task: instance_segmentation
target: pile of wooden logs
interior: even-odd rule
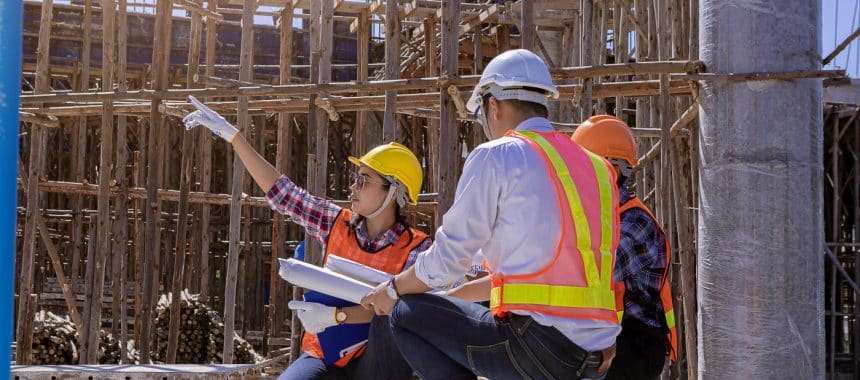
[[[75,326],[67,316],[62,316],[42,310],[36,314],[33,332],[32,361],[34,365],[78,364],[79,360],[77,342],[79,335]],[[110,333],[104,330],[100,330],[99,359],[99,364],[119,364],[120,352],[119,343]]]
[[[61,317],[53,313],[42,310],[36,314],[35,323],[33,331],[32,360],[35,365],[46,364],[73,364],[78,362],[77,341],[78,335],[74,324],[66,317]]]
[[[211,338],[208,351],[210,358],[213,363],[223,363],[222,354],[224,344],[224,336],[225,326],[223,321],[216,311],[209,311]],[[244,339],[234,333],[233,348],[234,346],[233,355],[233,364],[255,364],[260,362],[264,359],[257,354],[252,345]]]
[[[181,293],[180,310],[181,320],[177,348],[176,363],[196,363],[201,364],[222,363],[222,356],[224,336],[224,323],[218,313],[199,301],[197,295],[191,295],[186,290]],[[155,342],[151,356],[154,362],[166,362],[169,342],[168,338],[170,319],[171,293],[160,297],[156,310],[155,327]],[[234,335],[234,364],[252,364],[262,361],[249,342]]]

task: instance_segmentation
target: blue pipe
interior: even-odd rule
[[[15,238],[16,218],[18,145],[19,125],[19,106],[21,86],[22,32],[23,4],[21,0],[0,0],[0,305],[6,305],[0,309],[0,377],[7,377],[10,373],[14,294],[15,262]]]

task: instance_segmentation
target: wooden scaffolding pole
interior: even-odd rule
[[[536,36],[534,21],[534,0],[521,0],[520,28],[521,40],[520,48],[528,50],[534,51],[535,38]]]
[[[83,198],[79,196],[72,198],[72,209],[74,220],[71,227],[72,250],[71,267],[71,287],[76,291],[80,273],[81,255],[83,240],[83,228],[84,224],[82,218]],[[83,181],[86,176],[86,167],[85,163],[87,140],[87,116],[80,116],[73,131],[75,135],[72,142],[72,169],[74,173],[70,180],[75,181]],[[92,9],[91,0],[85,0],[84,5],[82,26],[83,40],[81,54],[81,71],[79,87],[79,91],[86,93],[89,89],[90,71]]]
[[[400,18],[398,12],[398,1],[386,1],[385,38],[385,79],[388,80],[398,79],[400,75],[400,39],[401,35],[400,24]],[[383,122],[383,142],[397,141],[398,129],[397,119],[395,115],[397,107],[397,90],[387,90],[385,93],[385,106]]]
[[[238,154],[234,153],[230,213],[229,236],[229,246],[227,264],[226,287],[224,301],[224,321],[225,325],[223,355],[222,359],[224,364],[233,364],[233,349],[235,322],[236,288],[238,277],[239,255],[241,254],[239,245],[242,209],[240,200],[243,190],[245,173],[244,166]],[[239,81],[250,81],[252,77],[253,51],[253,18],[256,5],[256,0],[244,0],[242,20],[242,29],[240,49],[240,64]],[[248,103],[248,97],[240,96],[238,100],[238,107],[237,126],[240,132],[247,136],[249,128]]]
[[[438,182],[439,202],[435,218],[437,227],[442,223],[442,215],[452,206],[457,182],[458,148],[459,123],[457,119],[457,110],[452,95],[447,91],[440,91],[440,121],[439,144],[439,167]],[[458,56],[459,52],[458,39],[460,4],[456,1],[445,1],[442,5],[441,46],[441,68],[440,77],[454,79],[458,76]]]
[[[427,135],[427,165],[428,171],[426,175],[427,181],[425,188],[428,192],[436,192],[438,187],[439,180],[438,176],[439,172],[439,134],[440,122],[438,118],[432,118],[428,120]],[[438,62],[437,57],[437,32],[436,28],[437,20],[435,14],[429,16],[424,20],[425,40],[425,62],[424,66],[425,70],[424,75],[433,77],[437,75]]]
[[[162,182],[162,152],[164,144],[163,131],[167,124],[167,120],[159,110],[160,99],[152,99],[149,119],[151,124],[148,129],[147,188],[147,196],[150,201],[146,203],[145,214],[146,225],[144,237],[145,241],[143,273],[143,294],[141,302],[141,322],[139,347],[140,355],[140,362],[146,364],[150,363],[152,312],[157,294],[160,271],[161,240],[160,219],[160,203],[156,197]],[[153,54],[153,70],[154,74],[153,87],[156,91],[167,88],[167,66],[170,50],[170,40],[172,21],[172,3],[168,0],[158,0],[157,5]]]
[[[208,302],[210,291],[210,245],[210,233],[209,228],[211,207],[206,204],[202,204],[200,213],[199,234],[200,238],[199,287],[200,298],[202,302]],[[211,190],[212,166],[212,141],[211,134],[207,131],[198,131],[200,157],[198,162],[200,175],[201,192],[207,193]],[[217,24],[215,20],[207,18],[206,25],[206,49],[205,53],[206,59],[206,65],[205,72],[208,77],[215,74],[215,57],[217,42]],[[214,13],[218,0],[208,1],[208,9]]]
[[[590,66],[594,64],[593,53],[594,41],[593,43],[594,35],[593,25],[594,15],[594,0],[581,0],[580,6],[581,12],[581,24],[580,63],[585,66]],[[592,77],[585,77],[582,81],[582,93],[580,101],[580,120],[584,121],[592,115]]]
[[[80,359],[82,364],[98,364],[99,345],[106,256],[110,249],[111,227],[110,203],[111,199],[109,186],[112,180],[113,138],[114,131],[112,102],[108,101],[102,104],[102,115],[100,139],[99,180],[99,192],[97,204],[98,214],[97,224],[98,232],[94,257],[94,262],[88,262],[88,267],[92,266],[93,270],[87,272],[93,276],[87,278],[86,303],[84,326],[82,351]],[[103,31],[102,76],[103,86],[112,90],[116,48],[115,43],[116,34],[115,4],[114,0],[102,0]]]
[[[182,131],[181,165],[180,180],[180,188],[174,257],[174,262],[171,295],[170,315],[168,331],[168,338],[166,363],[176,363],[181,321],[181,294],[184,287],[186,246],[189,203],[188,199],[191,185],[192,165],[192,157],[194,153],[194,133],[189,131]],[[202,20],[200,14],[192,11],[188,56],[188,69],[186,82],[188,86],[194,86],[194,76],[199,72],[199,56],[201,48],[201,38]]]
[[[114,238],[112,268],[112,298],[112,327],[114,335],[118,338],[120,347],[120,356],[119,363],[126,363],[127,322],[126,281],[128,254],[128,208],[129,204],[128,191],[129,186],[126,174],[128,155],[127,130],[127,121],[125,116],[119,116],[117,120],[115,181],[119,189],[120,196],[114,200],[114,211],[115,219],[113,234]],[[118,28],[117,41],[117,89],[122,91],[127,89],[126,80],[128,28],[127,23],[127,0],[119,0],[118,5],[117,24]]]
[[[370,30],[370,15],[368,11],[363,11],[358,15],[357,46],[357,66],[356,84],[363,84],[367,82],[368,78],[369,46],[370,42],[369,38]],[[367,138],[367,124],[368,112],[362,108],[357,114],[354,138],[354,144],[353,155],[359,157],[365,153],[368,149]],[[356,96],[363,96],[368,94],[359,91]]]
[[[46,135],[42,126],[34,124],[31,127],[28,186],[26,215],[20,267],[18,300],[16,340],[17,344],[16,364],[30,364],[32,351],[32,329],[34,317],[33,312],[36,306],[32,302],[31,294],[33,290],[34,265],[36,250],[36,232],[40,206],[40,195],[37,185],[43,169],[43,154],[46,143]],[[43,0],[38,43],[36,81],[35,92],[40,93],[50,91],[51,83],[49,68],[49,53],[52,21],[53,15],[53,0]]]
[[[272,229],[272,246],[270,262],[270,292],[268,304],[267,326],[266,330],[270,332],[270,336],[278,336],[281,324],[278,316],[282,309],[280,303],[280,292],[284,284],[278,275],[278,258],[287,258],[286,245],[287,233],[286,218],[281,214],[277,212],[273,214]],[[278,21],[278,26],[280,34],[279,79],[280,84],[290,84],[291,76],[292,54],[293,10],[289,2],[282,12]],[[275,164],[276,170],[287,175],[292,175],[291,165],[293,137],[292,130],[292,116],[288,113],[278,113],[277,142]],[[264,344],[269,345],[264,337]]]

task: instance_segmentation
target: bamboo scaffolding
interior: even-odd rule
[[[526,47],[545,57],[561,95],[550,107],[556,129],[567,134],[592,113],[612,113],[629,122],[640,148],[634,191],[658,212],[676,255],[672,271],[682,343],[682,363],[673,369],[673,376],[697,377],[695,284],[697,179],[697,82],[841,78],[843,72],[829,70],[777,73],[708,73],[698,59],[698,4],[690,0],[530,1],[501,4],[478,4],[421,0],[401,3],[345,1],[215,1],[181,0],[175,5],[189,11],[189,18],[173,22],[171,2],[159,1],[151,8],[156,14],[127,14],[128,3],[121,0],[113,32],[103,10],[86,0],[82,5],[62,5],[62,10],[80,12],[73,24],[56,23],[47,37],[77,46],[81,59],[52,57],[50,64],[25,59],[25,81],[52,80],[58,88],[23,92],[20,111],[31,132],[24,137],[27,152],[43,151],[49,172],[39,172],[31,161],[25,171],[32,176],[19,186],[28,199],[48,199],[42,207],[21,207],[23,245],[32,238],[34,268],[49,256],[55,277],[66,277],[62,298],[69,309],[77,301],[82,263],[103,265],[103,237],[112,236],[111,276],[134,278],[134,335],[143,363],[149,363],[153,299],[160,293],[188,287],[229,317],[223,357],[230,362],[233,332],[262,331],[263,346],[271,352],[288,343],[292,359],[299,355],[300,323],[282,306],[302,293],[279,282],[276,259],[288,257],[303,231],[286,217],[268,212],[268,202],[254,189],[229,147],[202,130],[183,132],[177,120],[194,109],[185,100],[192,94],[232,121],[233,114],[252,145],[295,182],[304,184],[312,194],[338,199],[345,195],[345,154],[361,155],[378,140],[407,142],[425,164],[425,186],[421,204],[404,208],[412,222],[431,233],[453,200],[458,173],[466,153],[484,140],[462,103],[490,58],[510,48]],[[116,43],[118,59],[112,72],[97,58],[90,64],[92,37]],[[111,302],[113,333],[123,334],[126,302]],[[109,134],[115,134],[115,145],[104,162],[89,151]],[[38,131],[51,141],[67,139],[70,152],[39,149]],[[125,51],[151,48],[152,62],[128,61]],[[129,33],[142,25],[150,25],[152,45]],[[254,15],[278,18],[276,26],[249,26]],[[309,238],[307,260],[319,263],[322,253]],[[169,330],[168,361],[174,361],[176,325]],[[371,26],[384,23],[385,36],[371,36]],[[173,47],[169,33],[189,33]],[[18,301],[24,311],[36,309],[25,296]],[[256,33],[262,45],[251,49],[250,37]],[[23,37],[34,41],[39,33],[30,28]],[[43,274],[32,273],[31,280],[39,288]],[[87,299],[84,311],[96,309],[95,299]],[[122,280],[113,282],[113,294],[121,293]],[[43,248],[35,244],[35,231],[43,236]],[[82,260],[84,243],[94,257]],[[350,26],[356,35],[335,35]],[[261,5],[273,5],[275,10],[256,10]],[[278,33],[274,48],[266,40]],[[96,115],[102,120],[101,129],[94,128]],[[104,229],[102,218],[115,218]],[[99,277],[92,266],[88,278]],[[29,221],[27,214],[45,214]],[[100,205],[113,202],[107,213]],[[89,183],[98,172],[99,184]],[[852,133],[845,127],[838,136]]]

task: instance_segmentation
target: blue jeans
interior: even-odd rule
[[[295,361],[279,376],[278,380],[315,380],[366,379],[411,380],[413,372],[398,350],[393,341],[388,317],[374,317],[371,323],[367,346],[364,353],[359,357],[350,361],[345,367],[341,368],[331,365],[326,365],[322,360],[308,355],[304,353]]]
[[[389,316],[395,341],[406,360],[423,380],[442,379],[446,380],[471,379],[481,376],[494,380],[511,379],[562,379],[585,378],[601,379],[605,374],[598,372],[600,356],[586,353],[554,328],[537,324],[531,317],[514,315],[498,320],[494,318],[487,307],[451,297],[422,294],[402,296]]]

